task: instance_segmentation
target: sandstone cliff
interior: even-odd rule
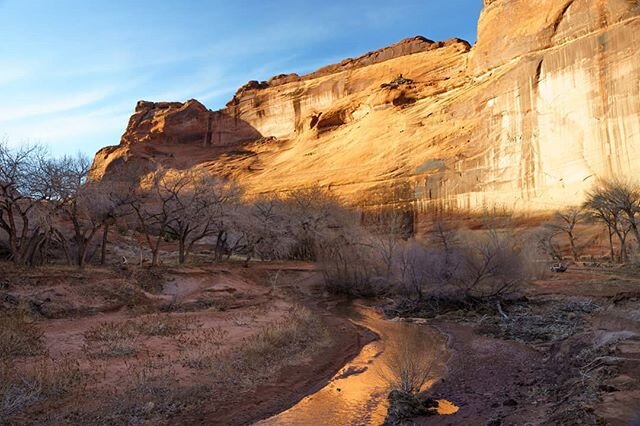
[[[640,0],[486,0],[479,24],[478,43],[472,48],[461,39],[435,43],[419,36],[357,58],[329,66],[305,76],[280,75],[267,82],[250,82],[239,90],[226,108],[212,113],[195,100],[184,103],[139,103],[119,146],[106,148],[97,153],[92,173],[95,178],[111,176],[132,165],[152,166],[157,162],[176,168],[205,167],[239,179],[249,192],[283,191],[315,184],[325,185],[355,203],[388,202],[390,198],[410,202],[422,208],[433,206],[470,209],[498,206],[527,210],[549,210],[580,201],[583,193],[598,177],[633,176],[640,153],[640,20]]]

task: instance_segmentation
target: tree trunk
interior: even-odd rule
[[[617,232],[615,233],[617,234],[620,244],[620,255],[619,259],[620,263],[624,264],[626,262],[627,258],[626,237],[624,237],[621,233]]]
[[[216,241],[215,254],[215,260],[220,262],[223,258],[224,252],[224,248],[226,245],[227,238],[227,234],[225,230],[221,230],[218,234]]]
[[[636,239],[637,244],[640,251],[640,231],[635,220],[632,220],[630,221],[632,230]]]
[[[185,242],[183,237],[182,237],[180,238],[179,239],[179,264],[181,265],[185,263],[186,259],[185,246]]]
[[[610,224],[607,224],[607,228],[609,243],[610,253],[610,257],[611,263],[615,263],[615,255],[613,241],[613,232]]]
[[[101,252],[100,265],[104,265],[106,261],[106,249],[108,242],[108,236],[110,225],[106,222],[103,229],[103,233],[101,247]]]
[[[569,234],[569,239],[571,251],[574,261],[578,262],[579,260],[579,258],[576,245],[575,242],[575,238],[573,234]]]
[[[151,266],[153,267],[158,266],[158,259],[159,245],[155,245],[157,246],[152,250],[152,259]]]
[[[86,250],[87,245],[85,239],[84,241],[84,237],[80,237],[78,242],[77,257],[77,266],[81,269],[85,268],[84,267],[84,261]]]

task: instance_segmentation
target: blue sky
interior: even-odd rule
[[[140,0],[0,0],[0,137],[7,137],[12,145],[28,142],[48,145],[54,154],[84,152],[91,155],[101,147],[118,143],[138,99],[178,101],[196,98],[213,110],[224,106],[238,87],[250,80],[265,80],[276,74],[293,72],[304,73],[348,57],[353,57],[415,35],[421,35],[436,40],[458,37],[475,42],[477,20],[482,4],[481,0],[408,0],[397,2],[389,0],[295,1]]]

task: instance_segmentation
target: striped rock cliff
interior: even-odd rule
[[[277,76],[266,82],[251,82],[241,88],[223,110],[211,111],[195,100],[184,103],[139,102],[119,145],[98,151],[92,172],[94,178],[111,178],[132,165],[151,167],[160,164],[175,168],[204,167],[239,180],[249,193],[284,191],[317,184],[327,187],[354,203],[409,202],[420,208],[439,207],[475,209],[505,206],[519,210],[549,210],[578,202],[598,177],[631,176],[637,173],[640,146],[640,0],[487,0],[478,25],[478,41],[473,47],[458,38],[438,43],[419,37],[300,76],[294,74]]]

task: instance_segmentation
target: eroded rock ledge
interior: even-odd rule
[[[472,48],[463,39],[435,42],[419,36],[303,76],[292,74],[277,76],[266,82],[251,82],[241,88],[223,110],[211,111],[195,100],[179,103],[139,103],[119,146],[103,149],[97,154],[93,170],[94,179],[113,176],[122,166],[163,164],[173,167],[205,167],[240,180],[250,193],[288,190],[320,183],[355,203],[409,203],[417,209],[443,208],[480,209],[499,207],[520,210],[549,210],[580,201],[584,191],[599,177],[631,176],[640,151],[640,51],[640,2],[621,0],[486,0],[478,28],[478,43]],[[401,77],[412,84],[392,84]],[[233,155],[240,151],[251,155]]]

